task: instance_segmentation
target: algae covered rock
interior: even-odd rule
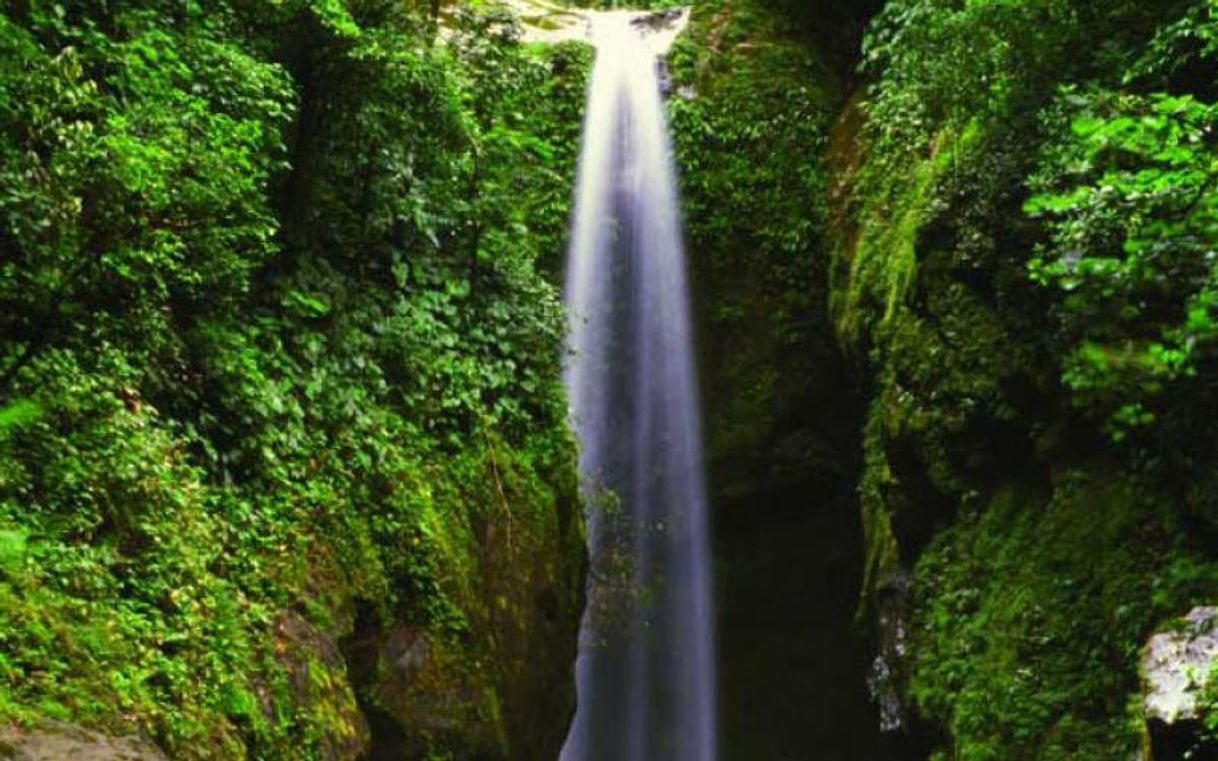
[[[55,722],[47,722],[32,730],[0,729],[0,759],[7,761],[167,761],[166,756],[153,744],[139,737],[111,737],[73,725]]]

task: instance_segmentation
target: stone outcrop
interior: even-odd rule
[[[34,729],[28,730],[6,729],[0,730],[0,758],[4,761],[167,761],[167,757],[152,743],[139,737],[111,737],[73,725],[55,722],[47,722]]]
[[[1200,736],[1204,714],[1204,694],[1218,659],[1218,606],[1195,607],[1187,616],[1174,622],[1151,638],[1144,649],[1142,660],[1143,707],[1148,727],[1150,750],[1147,756],[1162,760],[1182,758],[1191,753],[1195,757],[1212,758],[1218,747]]]

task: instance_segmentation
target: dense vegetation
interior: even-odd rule
[[[0,5],[0,730],[61,720],[117,734],[146,734],[172,758],[555,758],[569,717],[583,559],[574,458],[560,382],[562,314],[557,287],[591,50],[582,45],[526,46],[514,16],[492,5],[398,0],[11,0]],[[870,738],[830,748],[862,713],[862,656],[846,631],[862,576],[860,615],[881,655],[871,684],[910,758],[969,761],[1132,758],[1146,742],[1136,666],[1147,635],[1197,604],[1215,603],[1218,578],[1218,8],[1213,1],[697,0],[689,32],[672,52],[670,112],[682,182],[707,414],[707,450],[721,557],[725,758],[797,757],[811,751],[880,758]],[[1218,734],[1218,699],[1209,696],[1201,742]]]
[[[1213,597],[1218,574],[1214,431],[1214,252],[1218,237],[1218,162],[1215,151],[1215,8],[1211,3],[947,2],[895,0],[871,23],[863,48],[866,96],[842,118],[829,168],[849,187],[839,195],[832,302],[839,333],[873,382],[860,493],[869,537],[869,585],[876,607],[912,591],[912,630],[887,655],[904,664],[891,674],[930,725],[941,759],[1094,759],[1127,757],[1139,747],[1137,660],[1139,649],[1155,626]]]
[[[555,752],[571,702],[570,674],[582,558],[571,444],[559,380],[561,311],[555,286],[589,56],[584,48],[527,49],[505,13],[472,9],[453,14],[441,44],[434,19],[401,2],[136,2],[7,3],[0,17],[0,553],[0,722],[65,719],[119,732],[144,732],[175,758],[353,758],[373,735],[381,753],[532,758]]]

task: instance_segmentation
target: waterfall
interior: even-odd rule
[[[565,376],[581,451],[580,465],[589,506],[587,520],[591,568],[577,670],[579,706],[561,757],[562,761],[713,761],[716,757],[714,644],[708,530],[699,412],[677,193],[654,49],[645,42],[638,13],[610,12],[590,16],[597,50],[585,124],[566,288],[571,353]]]

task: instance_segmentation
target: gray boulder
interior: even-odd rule
[[[1196,758],[1212,758],[1206,754],[1216,751],[1202,739],[1200,698],[1218,661],[1218,607],[1195,607],[1187,616],[1174,622],[1151,637],[1143,652],[1141,667],[1143,683],[1143,706],[1152,754],[1155,759]]]
[[[137,737],[111,737],[74,725],[56,722],[46,722],[33,729],[0,728],[0,758],[4,761],[168,761],[167,757],[152,743]]]

